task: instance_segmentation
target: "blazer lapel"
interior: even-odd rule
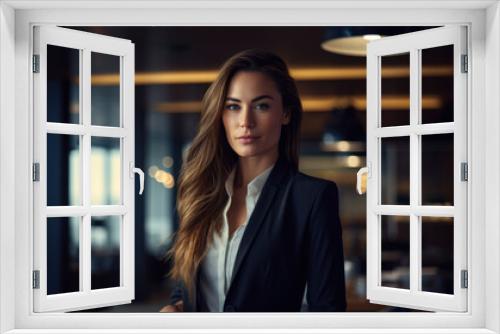
[[[274,202],[274,198],[280,186],[286,178],[286,176],[288,169],[288,163],[285,159],[280,157],[273,168],[264,186],[254,209],[251,215],[239,246],[235,261],[230,285],[227,294],[229,295],[232,285],[236,277],[244,259],[248,252],[252,243],[256,236],[272,203]]]

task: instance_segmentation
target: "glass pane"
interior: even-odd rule
[[[92,137],[91,142],[91,205],[112,205],[121,204],[121,163],[120,138]]]
[[[80,88],[79,79],[79,56],[80,50],[50,45],[47,45],[47,122],[72,123],[79,123],[79,92]]]
[[[120,127],[120,57],[116,56],[92,52],[91,55],[92,80],[91,91],[91,124],[94,125]]]
[[[121,221],[120,216],[104,216],[100,217],[92,217],[91,222],[91,289],[96,289],[114,287],[120,286],[120,255]]]
[[[392,126],[409,125],[410,119],[410,53],[402,53],[402,54],[382,56],[381,61],[381,127]]]
[[[422,291],[453,294],[453,269],[454,265],[453,258],[454,241],[453,234],[453,217],[422,217]]]
[[[381,178],[382,204],[401,205],[409,205],[410,183],[409,185],[410,171],[409,165],[410,155],[410,140],[408,136],[396,137],[381,138],[381,150],[382,154],[381,167]]]
[[[410,287],[409,277],[410,239],[409,231],[410,221],[408,216],[381,216],[381,231],[382,235],[381,246],[382,259],[381,268],[381,286],[409,289]]]
[[[422,123],[453,122],[454,96],[454,86],[453,65],[454,67],[453,45],[437,47],[421,50],[422,64]]]
[[[453,162],[454,156],[453,152],[454,144],[454,134],[438,134],[436,135],[426,135],[422,136],[422,169],[421,173],[422,181],[422,205],[440,205],[453,206],[454,202],[454,173]]]
[[[56,218],[47,218],[47,295],[79,291],[79,256],[80,217],[58,217]]]
[[[73,135],[47,134],[47,206],[54,206],[81,205],[81,184],[80,163],[79,136]]]

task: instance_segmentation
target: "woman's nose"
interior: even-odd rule
[[[240,127],[253,127],[255,124],[253,117],[252,111],[250,107],[243,107],[241,112],[239,121]]]

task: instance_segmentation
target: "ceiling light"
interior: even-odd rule
[[[331,27],[326,29],[323,41],[320,47],[326,51],[351,56],[366,56],[366,45],[371,41],[382,38],[382,36],[377,29],[377,27]]]

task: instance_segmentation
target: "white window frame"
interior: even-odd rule
[[[300,1],[290,2],[277,0],[261,1],[134,1],[121,2],[111,1],[32,1],[6,0],[0,4],[0,251],[0,333],[48,333],[47,328],[52,328],[51,332],[78,333],[116,333],[128,327],[127,333],[153,332],[153,327],[165,333],[180,332],[179,328],[191,328],[190,333],[252,332],[337,333],[347,332],[372,333],[394,333],[500,333],[500,227],[500,175],[500,135],[498,131],[500,123],[500,8],[498,1],[420,1],[416,0],[396,1]],[[469,223],[468,256],[471,260],[469,280],[468,313],[443,312],[433,314],[411,313],[356,313],[214,314],[32,314],[32,301],[30,252],[32,248],[31,229],[32,216],[31,145],[32,136],[31,101],[31,27],[35,24],[82,25],[302,25],[423,25],[466,24],[470,26],[471,88],[469,95],[468,133],[469,161],[468,219]]]
[[[369,168],[367,186],[367,295],[370,302],[432,311],[454,311],[463,312],[467,310],[467,288],[461,286],[461,270],[467,270],[467,181],[461,180],[460,165],[467,162],[467,91],[469,72],[462,73],[462,55],[467,55],[467,26],[453,26],[441,27],[379,39],[368,44],[367,51],[367,162]],[[453,122],[422,124],[422,54],[427,49],[451,44],[453,48],[452,62],[453,66]],[[449,294],[426,291],[422,289],[422,216],[452,217],[453,251],[453,293]],[[453,170],[447,171],[452,175],[454,204],[450,206],[422,205],[421,200],[422,173],[421,169],[422,135],[452,134],[452,143]],[[382,112],[381,102],[384,83],[381,79],[382,65],[382,57],[401,54],[408,54],[409,59],[410,103],[408,124],[396,126],[382,126]],[[407,216],[409,228],[409,289],[382,286],[382,216]],[[383,138],[402,138],[408,138],[410,201],[407,205],[386,204],[382,203],[382,183],[381,160],[382,142]]]
[[[39,164],[39,180],[33,184],[34,202],[34,217],[40,217],[33,221],[34,233],[33,269],[39,271],[39,288],[34,289],[34,308],[35,312],[54,311],[71,311],[130,303],[134,298],[134,219],[134,148],[134,44],[127,40],[58,27],[36,26],[34,30],[34,53],[39,56],[39,72],[33,75],[34,110],[33,114],[34,144],[34,162]],[[78,50],[79,66],[79,124],[47,122],[47,69],[48,44]],[[72,217],[78,219],[79,231],[79,291],[47,295],[47,225],[51,217]],[[47,206],[47,134],[68,135],[78,136],[79,148],[79,160],[80,204],[69,206]],[[118,217],[120,226],[119,269],[119,286],[102,289],[91,289],[91,218],[97,216]],[[119,126],[94,126],[91,117],[91,52],[111,55],[118,59],[119,73]],[[120,204],[108,205],[91,205],[91,160],[92,146],[91,139],[96,137],[105,137],[119,140],[120,160]]]

